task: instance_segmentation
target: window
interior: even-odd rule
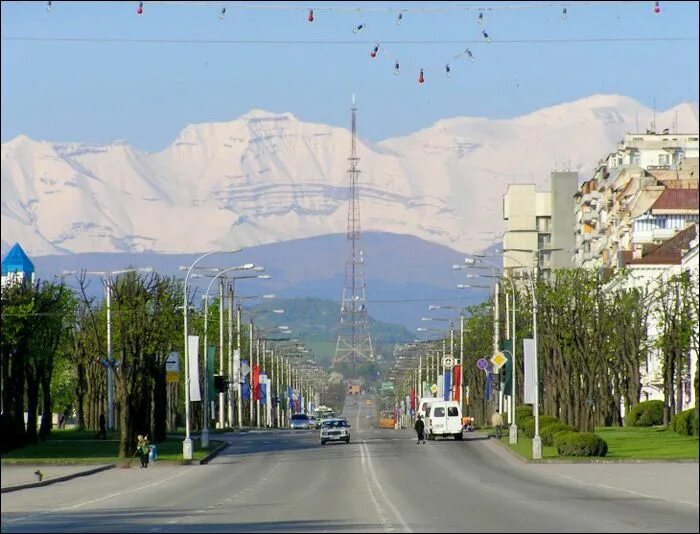
[[[549,217],[536,217],[536,221],[538,233],[539,232],[547,233],[551,231],[550,230],[551,218]]]
[[[435,417],[444,417],[445,415],[445,411],[444,407],[434,407],[432,415]]]
[[[456,417],[459,416],[458,409],[457,407],[451,406],[453,407],[448,407],[448,416],[452,417]]]
[[[669,155],[667,154],[659,154],[658,159],[658,164],[661,165],[669,165]]]

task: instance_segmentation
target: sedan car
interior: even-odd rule
[[[303,414],[292,414],[290,421],[290,429],[311,429],[312,427],[311,422],[307,414]]]
[[[321,445],[325,445],[329,441],[344,441],[347,445],[350,441],[350,426],[346,419],[335,418],[333,419],[327,419],[322,422],[320,432],[320,439]]]

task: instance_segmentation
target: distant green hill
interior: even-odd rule
[[[292,331],[292,337],[302,339],[313,351],[318,361],[323,362],[333,358],[336,344],[336,328],[340,313],[340,303],[328,300],[310,298],[278,299],[251,307],[256,323],[264,327],[286,324]],[[413,340],[414,335],[402,325],[381,322],[369,317],[369,328],[375,354],[379,354],[383,357],[390,356],[396,343],[405,343]],[[284,314],[269,313],[272,309],[284,309]]]

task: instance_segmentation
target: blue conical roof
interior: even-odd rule
[[[19,244],[16,243],[9,252],[2,262],[2,276],[5,276],[9,273],[14,273],[21,272],[27,274],[34,273],[35,269],[33,264]]]

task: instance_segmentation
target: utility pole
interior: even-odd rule
[[[234,283],[232,282],[228,287],[228,344],[228,415],[227,419],[229,428],[234,428],[234,381],[239,382],[238,377],[239,371],[235,370],[233,346],[233,309]]]
[[[224,282],[223,277],[220,277],[219,282],[219,373],[222,377],[224,374]],[[219,392],[219,428],[224,429],[224,416],[225,396],[225,392]],[[205,353],[209,348],[205,347]]]
[[[240,363],[239,366],[239,376],[236,377],[237,379],[238,415],[238,426],[240,430],[242,427],[243,419],[242,415],[243,413],[242,408],[243,402],[242,395],[242,389],[240,373]],[[239,360],[242,356],[241,333],[241,307],[239,303],[237,306],[237,348],[239,352]]]

